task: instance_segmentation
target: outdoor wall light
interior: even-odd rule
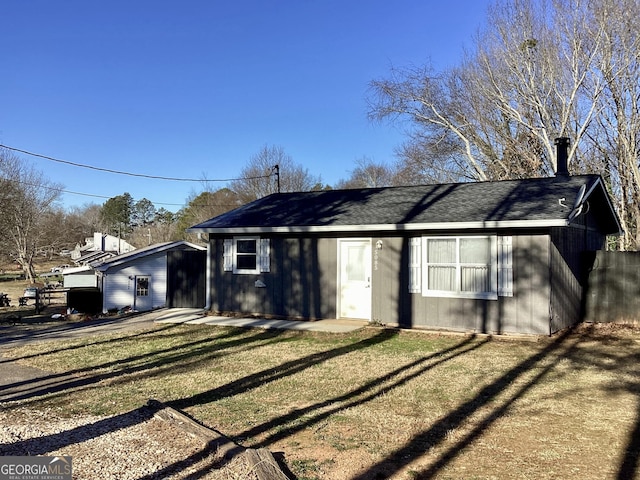
[[[377,250],[381,250],[383,246],[383,244],[382,240],[378,240],[376,243],[376,248]]]

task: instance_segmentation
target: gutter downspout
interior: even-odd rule
[[[549,232],[548,245],[548,260],[547,258],[548,266],[548,302],[549,300],[548,309],[549,313],[548,334],[550,337],[553,333],[554,314],[553,297],[553,268],[552,264],[553,254],[552,249],[554,248],[552,238],[551,232]]]
[[[205,289],[206,287],[205,298],[205,305],[204,309],[208,311],[211,309],[211,249],[211,238],[212,237],[208,236],[207,246],[206,265],[206,282]]]

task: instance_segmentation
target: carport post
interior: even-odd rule
[[[36,289],[35,298],[35,308],[36,314],[39,314],[40,312],[41,307],[40,300],[40,290],[38,289]]]

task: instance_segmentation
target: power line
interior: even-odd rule
[[[18,180],[0,177],[1,180],[3,180],[45,189],[55,191],[62,193],[97,198],[106,199],[110,199],[115,196],[109,196],[94,194],[85,193],[72,191],[60,188]],[[178,206],[183,207],[186,203],[176,203],[158,202],[147,199],[153,204],[157,205]]]
[[[127,172],[99,167],[58,159],[48,156],[31,152],[6,145],[0,144],[0,148],[4,148],[13,151],[40,158],[51,161],[78,167],[115,174],[137,177],[172,181],[195,182],[226,182],[240,180],[249,180],[265,178],[270,178],[273,174],[251,177],[223,179],[197,179],[159,176]]]
[[[61,192],[61,193],[98,198],[109,199],[114,198],[112,197],[101,195],[78,192],[61,189],[53,189]],[[152,204],[156,205],[179,206],[184,206],[184,203],[176,203],[158,202],[149,200]],[[45,187],[52,189],[51,187]]]

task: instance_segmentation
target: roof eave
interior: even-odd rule
[[[134,250],[108,260],[99,265],[95,266],[94,269],[101,272],[104,272],[110,269],[127,263],[133,260],[137,260],[144,257],[152,255],[160,254],[180,246],[184,246],[202,251],[206,250],[206,248],[186,241],[178,241],[161,244],[157,248]]]
[[[564,227],[569,226],[569,221],[565,218],[558,219],[530,220],[475,221],[471,222],[448,222],[426,223],[394,224],[345,225],[295,226],[262,227],[258,226],[219,228],[198,228],[192,227],[186,231],[193,233],[201,233],[225,235],[257,234],[270,233],[292,233],[369,232],[416,231],[431,230],[472,230],[485,229],[489,230],[506,229],[539,228]]]

